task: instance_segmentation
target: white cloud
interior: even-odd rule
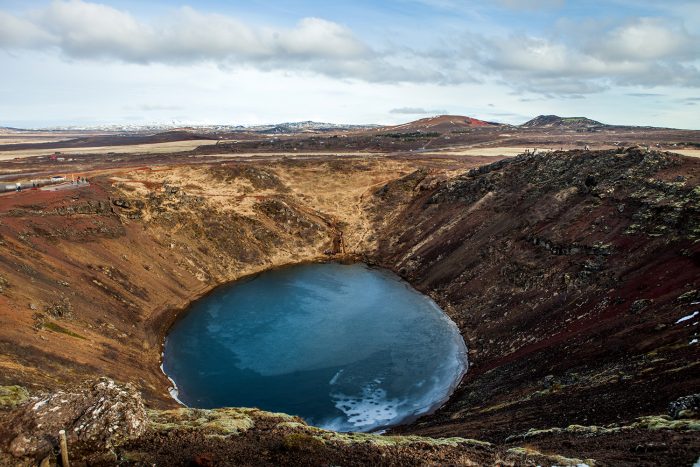
[[[508,23],[504,33],[477,34],[479,22],[457,21],[441,31],[438,23],[430,23],[432,39],[413,48],[404,43],[388,43],[384,49],[346,26],[323,18],[307,17],[285,26],[254,24],[232,15],[212,13],[189,7],[181,7],[149,19],[107,5],[81,0],[54,0],[24,14],[10,14],[0,10],[0,48],[10,51],[37,52],[45,56],[60,57],[77,67],[104,66],[115,64],[194,69],[201,66],[216,68],[226,77],[249,71],[295,75],[302,79],[327,78],[337,82],[339,87],[355,82],[404,86],[408,84],[455,86],[477,84],[483,88],[491,84],[519,93],[528,92],[533,97],[577,97],[594,95],[621,86],[635,87],[630,92],[665,86],[692,89],[700,87],[700,36],[668,18],[635,17],[624,20],[599,17],[562,19],[550,30],[538,31],[536,27],[513,34]],[[415,108],[403,107],[407,102],[392,102],[381,109],[394,109],[393,116],[420,110],[427,114],[439,106],[452,107],[451,102],[433,102],[408,95]],[[554,8],[563,3],[558,0],[498,0],[502,8]],[[446,8],[466,8],[475,14],[484,14],[485,10],[468,3],[454,0],[406,0]],[[198,86],[204,81],[194,76]]]
[[[664,21],[657,18],[639,18],[617,27],[601,37],[591,41],[586,48],[588,53],[609,60],[640,61],[695,56],[700,52],[700,38],[692,36],[680,28],[668,24]]]
[[[0,11],[0,47],[30,47],[41,46],[51,44],[54,39],[53,36],[31,22]]]
[[[140,20],[129,13],[109,6],[78,0],[54,0],[51,4],[21,18],[4,13],[0,17],[0,48],[42,48],[57,47],[65,56],[75,59],[114,59],[132,63],[155,63],[188,64],[205,61],[213,61],[225,67],[247,65],[269,70],[280,69],[315,72],[331,76],[381,82],[441,80],[442,75],[434,70],[412,67],[377,52],[354,35],[350,29],[334,22],[314,17],[303,18],[292,28],[257,26],[249,25],[231,16],[199,12],[189,7],[182,7],[168,16],[149,23]]]
[[[537,37],[525,36],[513,36],[508,39],[484,40],[482,44],[485,56],[484,63],[497,70],[514,71],[524,72],[532,76],[558,77],[567,76],[580,78],[619,75],[643,72],[645,68],[643,63],[627,61],[605,61],[595,56],[589,55],[563,44]]]
[[[75,58],[86,58],[103,56],[136,62],[171,62],[207,59],[232,59],[261,60],[276,58],[319,58],[356,59],[368,55],[370,49],[354,37],[349,29],[335,23],[317,18],[304,18],[293,28],[251,27],[233,17],[217,14],[205,14],[188,7],[182,7],[169,16],[154,23],[145,23],[127,13],[108,6],[79,0],[54,0],[49,7],[35,12],[30,16],[36,29],[41,29],[52,36],[51,42],[59,45],[64,53]]]
[[[298,27],[292,30],[284,30],[278,33],[273,33],[270,41],[280,50],[284,53],[299,56],[342,57],[365,57],[371,53],[369,48],[354,37],[350,30],[335,23],[317,18],[305,18],[299,23]]]
[[[490,77],[510,84],[513,88],[553,96],[575,97],[598,92],[616,85],[632,85],[648,87],[671,85],[691,88],[700,86],[700,37],[694,36],[681,28],[670,25],[660,19],[636,18],[617,25],[606,22],[596,25],[590,23],[582,25],[580,31],[572,28],[571,22],[565,22],[569,27],[566,35],[560,32],[556,37],[526,34],[487,37],[473,34],[464,36],[463,60],[472,63],[482,77]]]
[[[427,109],[420,107],[403,107],[399,108],[395,108],[389,111],[391,114],[406,115],[440,115],[448,113],[446,110],[440,110],[432,109],[434,110]]]

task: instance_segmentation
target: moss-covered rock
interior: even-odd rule
[[[12,408],[25,402],[29,397],[28,391],[24,387],[13,385],[15,386],[0,386],[0,408]]]
[[[227,409],[207,410],[182,408],[168,411],[149,411],[149,429],[162,432],[167,432],[173,430],[199,430],[207,435],[226,436],[240,434],[255,426],[255,422],[250,415],[250,411],[245,409]]]

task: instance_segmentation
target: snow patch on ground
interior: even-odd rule
[[[46,399],[38,402],[33,406],[33,410],[36,411],[38,410],[48,402],[48,399]]]
[[[168,391],[172,398],[184,407],[188,406],[179,399],[179,391],[177,386],[175,382],[171,377],[166,374],[164,370],[163,363],[161,363],[160,368],[161,372],[167,377],[171,384],[171,387],[168,388]]]
[[[694,311],[692,314],[685,316],[677,320],[675,324],[678,324],[685,321],[690,320],[694,318],[699,315],[700,315],[700,311]]]

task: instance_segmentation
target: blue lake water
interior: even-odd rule
[[[269,271],[219,288],[204,298],[195,302],[184,316],[174,324],[165,341],[163,370],[176,383],[178,400],[190,407],[207,408],[245,406],[298,415],[311,424],[340,431],[373,431],[408,421],[437,407],[448,397],[466,369],[466,348],[457,328],[431,299],[419,293],[391,272],[359,264],[345,265],[331,263],[302,265]]]

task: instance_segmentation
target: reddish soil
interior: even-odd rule
[[[496,123],[488,122],[469,117],[456,115],[441,115],[441,116],[425,118],[410,123],[382,128],[382,131],[391,132],[410,132],[414,131],[431,132],[457,132],[466,128],[483,127],[496,127],[501,125]]]
[[[380,264],[391,267],[436,299],[461,328],[468,346],[471,366],[459,388],[446,405],[436,413],[394,432],[439,436],[457,435],[499,442],[532,429],[586,425],[630,424],[640,416],[665,413],[671,402],[700,390],[698,322],[675,323],[692,312],[700,299],[700,161],[666,154],[633,150],[550,154],[501,161],[430,189],[429,174],[416,174],[377,192],[377,206],[393,205],[392,211],[376,210],[379,221],[388,227],[379,248]],[[571,448],[558,448],[564,456],[582,452],[575,442]],[[700,447],[694,440],[695,451],[687,451],[683,462],[689,462]],[[535,448],[552,447],[552,441],[534,441]]]

